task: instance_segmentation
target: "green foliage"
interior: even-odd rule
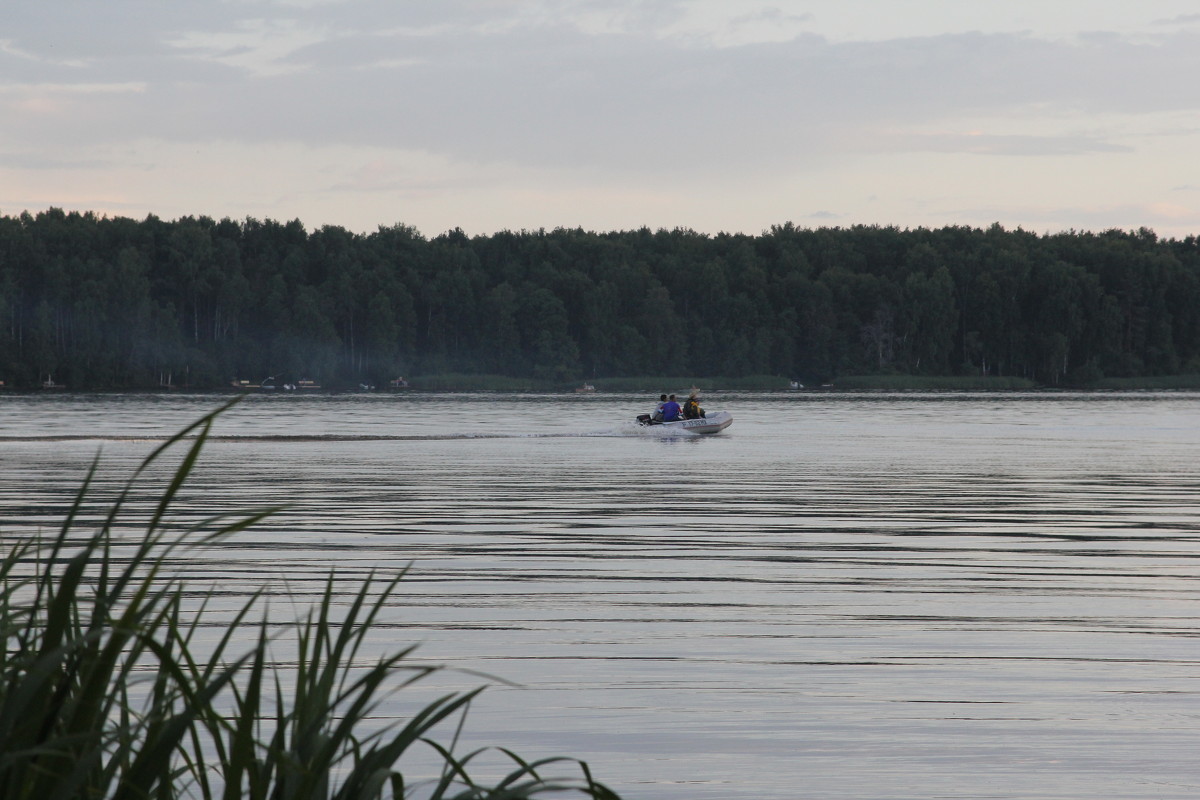
[[[559,390],[563,388],[552,381],[487,374],[445,373],[441,374],[421,376],[410,381],[410,387],[417,390],[455,392],[547,392]]]
[[[234,379],[314,379],[329,388],[385,383],[399,375],[491,374],[550,384],[632,375],[781,376],[815,385],[849,374],[1010,377],[1058,387],[1110,377],[1158,376],[1186,370],[1200,358],[1200,242],[1161,240],[1148,231],[1035,235],[1019,229],[949,227],[937,230],[868,226],[807,230],[788,223],[755,236],[644,229],[601,233],[572,229],[526,231],[471,237],[457,229],[430,240],[401,225],[362,235],[331,226],[308,233],[298,221],[111,219],[52,210],[0,220],[0,381],[32,388],[48,377],[75,388],[153,387],[165,382],[199,388],[225,387]]]
[[[460,719],[480,690],[439,696],[404,722],[380,729],[369,721],[385,695],[414,684],[440,668],[409,663],[411,648],[373,661],[361,655],[373,625],[400,578],[366,579],[345,605],[331,574],[322,601],[301,620],[280,626],[264,615],[256,626],[249,623],[257,598],[243,605],[216,644],[199,646],[196,635],[206,620],[205,609],[185,613],[182,582],[165,574],[173,552],[214,542],[250,526],[271,511],[210,519],[178,531],[168,520],[171,504],[194,466],[217,412],[211,413],[154,451],[134,474],[94,533],[81,532],[77,523],[98,466],[95,462],[58,534],[49,542],[23,538],[10,542],[0,568],[0,626],[6,645],[0,657],[0,796],[20,800],[91,797],[141,800],[269,798],[280,800],[401,797],[514,799],[565,791],[601,800],[616,800],[617,795],[592,779],[586,764],[562,758],[529,762],[501,749],[514,766],[499,782],[479,784],[467,769],[482,750],[462,755],[432,738],[439,726]],[[129,542],[114,534],[138,481],[171,447],[186,449],[129,556]],[[416,784],[396,770],[397,759],[416,746],[430,746],[444,765],[441,773]],[[271,662],[268,649],[293,638],[296,656],[291,667]],[[562,780],[543,775],[565,764],[581,769],[581,777]],[[234,640],[237,631],[255,631],[252,643]]]
[[[1038,387],[1032,380],[1020,378],[971,376],[858,375],[840,377],[832,387],[835,390],[856,391],[919,392],[944,391],[992,391],[1029,390]]]
[[[1187,390],[1194,391],[1200,389],[1200,375],[1194,374],[1160,376],[1129,378],[1102,378],[1091,382],[1081,381],[1077,384],[1080,388],[1129,391],[1138,390]]]

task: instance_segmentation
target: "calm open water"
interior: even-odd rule
[[[704,398],[707,408],[731,410],[735,424],[719,437],[663,437],[628,422],[653,404],[643,396],[392,395],[252,396],[220,418],[179,514],[186,518],[282,502],[289,510],[182,565],[196,583],[218,585],[230,604],[263,585],[288,616],[314,597],[331,566],[353,578],[412,566],[376,640],[385,651],[420,642],[419,656],[518,682],[489,687],[467,719],[468,746],[499,743],[529,757],[565,754],[587,758],[597,776],[628,797],[649,800],[815,798],[1197,798],[1200,788],[1200,395],[873,395],[725,393]],[[220,398],[182,395],[0,396],[0,537],[54,529],[97,450],[103,455],[98,490],[110,493],[161,439],[218,405]],[[405,689],[384,713],[402,715],[418,701]],[[481,678],[454,672],[452,689],[476,686]]]

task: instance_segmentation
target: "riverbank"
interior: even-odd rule
[[[616,392],[641,393],[682,392],[694,387],[701,391],[808,392],[834,391],[845,392],[1056,391],[1155,391],[1200,389],[1200,375],[1183,375],[1130,378],[1108,378],[1085,384],[1044,385],[1026,378],[1002,376],[849,375],[839,377],[827,383],[794,382],[782,376],[760,375],[737,377],[656,376],[593,378],[573,384],[489,375],[451,374],[410,378],[411,390],[448,391],[544,392]]]
[[[1183,391],[1200,390],[1200,375],[1181,375],[1101,379],[1087,383],[1045,385],[1026,378],[999,376],[850,375],[838,377],[827,383],[795,382],[782,376],[758,375],[737,377],[635,376],[586,379],[574,383],[490,374],[448,373],[409,377],[404,387],[374,386],[272,387],[248,386],[240,390],[235,387],[110,387],[102,388],[56,385],[51,389],[0,384],[0,394],[47,393],[166,393],[177,392],[230,393],[235,392],[293,394],[374,392],[379,393],[430,392],[565,393],[633,393],[658,395],[663,392],[683,393],[694,387],[704,393],[737,391],[752,392],[919,392],[1090,391]]]

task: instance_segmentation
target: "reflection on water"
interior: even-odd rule
[[[1198,395],[939,396],[726,395],[705,404],[733,411],[735,424],[720,437],[662,437],[631,424],[650,398],[597,396],[395,396],[252,397],[222,417],[180,513],[187,519],[257,505],[288,504],[287,512],[181,566],[199,583],[212,582],[230,602],[261,585],[301,602],[315,594],[331,565],[352,576],[413,566],[384,624],[382,648],[422,641],[421,655],[520,682],[489,689],[469,720],[470,745],[502,743],[525,755],[583,754],[602,777],[633,798],[1095,798],[1196,798],[1200,789],[1195,753],[1200,725],[1200,470],[1196,469]],[[54,527],[96,448],[103,450],[102,489],[113,490],[151,447],[216,404],[211,398],[180,396],[3,397],[0,431],[0,496],[5,536]]]

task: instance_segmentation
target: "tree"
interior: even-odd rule
[[[915,373],[946,374],[951,368],[950,360],[954,334],[958,326],[958,314],[954,297],[954,284],[948,269],[944,265],[936,268],[931,275],[915,272],[908,275],[904,284],[904,338],[908,344],[910,367]]]
[[[883,370],[892,363],[895,339],[894,326],[895,315],[891,308],[885,305],[881,305],[876,309],[873,319],[861,327],[861,338],[866,348],[870,358],[874,361],[877,368]]]
[[[561,300],[548,289],[541,287],[529,292],[520,304],[520,325],[523,345],[533,365],[532,373],[534,377],[562,381],[573,379],[578,373],[578,347],[569,334],[566,310]]]

